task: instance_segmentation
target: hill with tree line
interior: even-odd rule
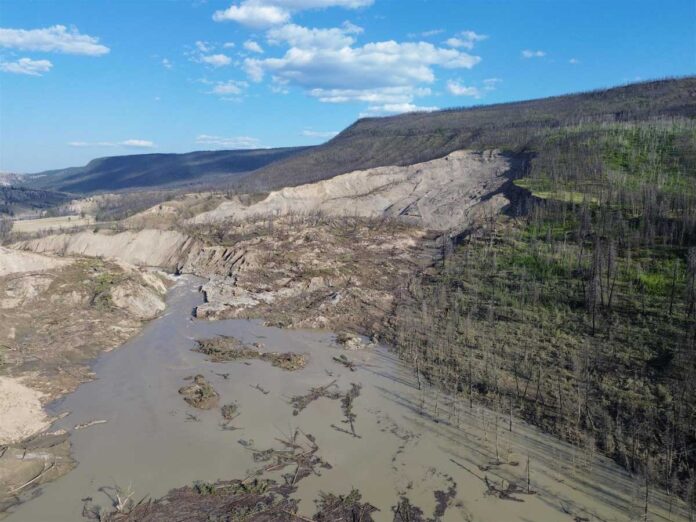
[[[517,415],[579,446],[579,460],[600,451],[645,478],[646,497],[655,483],[684,498],[696,509],[696,332],[696,82],[691,78],[633,86],[591,95],[587,101],[617,109],[617,93],[622,93],[619,113],[568,111],[567,120],[536,114],[546,125],[481,130],[474,140],[492,147],[514,142],[528,158],[524,176],[514,182],[523,191],[504,216],[492,218],[470,233],[442,240],[442,260],[437,269],[422,274],[409,283],[394,314],[393,342],[402,356],[409,360],[422,380],[442,388],[465,404],[483,400],[502,414]]]
[[[516,152],[525,151],[536,134],[545,132],[549,129],[590,122],[601,123],[642,121],[654,118],[696,116],[696,77],[683,78],[639,83],[616,88],[535,100],[452,110],[413,113],[389,117],[360,119],[324,145],[311,148],[292,157],[272,163],[242,178],[245,189],[262,191],[317,181],[355,170],[390,165],[408,165],[438,158],[460,149],[485,149],[498,148]]]
[[[23,177],[21,182],[28,187],[49,190],[76,193],[89,193],[139,189],[140,190],[167,187],[176,187],[225,186],[233,182],[237,177],[260,168],[272,162],[287,158],[305,149],[303,147],[291,148],[241,150],[201,151],[179,154],[143,154],[107,157],[92,160],[86,166],[48,171]]]

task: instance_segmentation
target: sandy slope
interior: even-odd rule
[[[50,423],[48,418],[44,412],[41,403],[42,393],[24,385],[21,379],[0,376],[0,445],[16,442],[46,428]]]
[[[244,219],[266,215],[320,212],[331,215],[348,215],[368,217],[385,216],[400,216],[427,228],[440,230],[461,229],[489,211],[497,212],[509,202],[499,191],[517,168],[510,159],[497,151],[478,152],[456,151],[445,157],[431,161],[403,167],[389,166],[353,172],[315,183],[287,188],[270,193],[263,201],[247,206],[235,201],[223,202],[217,209],[200,214],[193,219],[193,223],[213,223],[231,219]]]
[[[116,234],[87,231],[74,234],[58,234],[21,242],[14,246],[23,250],[31,250],[35,252],[48,252],[61,255],[77,255],[123,261],[138,266],[155,266],[167,269],[175,268],[183,253],[190,247],[192,240],[183,234],[175,231],[151,230],[146,229],[138,232],[128,231]]]
[[[28,252],[22,252],[0,247],[0,277],[12,274],[48,270],[61,267],[69,264],[73,262],[72,260],[56,258]]]

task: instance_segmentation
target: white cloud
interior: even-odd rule
[[[265,27],[284,23],[290,20],[290,13],[286,10],[275,6],[259,5],[254,5],[249,2],[245,2],[238,6],[234,4],[227,9],[215,12],[212,19],[219,22],[224,21],[233,21],[253,27]]]
[[[286,23],[290,20],[293,13],[304,10],[313,9],[320,9],[332,7],[341,7],[349,9],[355,9],[371,5],[374,0],[244,0],[240,3],[231,5],[228,9],[216,11],[213,16],[214,21],[233,21],[253,27],[268,27]]]
[[[98,56],[108,53],[111,49],[99,43],[99,38],[81,34],[74,27],[69,30],[64,25],[55,25],[47,28],[28,30],[18,29],[0,28],[0,47],[6,47],[29,51],[54,52],[69,54],[76,54]]]
[[[355,42],[354,37],[347,35],[356,33],[351,28],[350,33],[344,28],[330,28],[326,29],[312,28],[308,28],[294,24],[288,24],[277,28],[270,29],[267,33],[267,38],[270,43],[276,45],[284,43],[297,48],[326,48],[335,49],[350,46]]]
[[[325,103],[365,102],[375,104],[395,104],[408,103],[412,102],[414,98],[419,97],[427,96],[431,94],[430,88],[417,88],[409,86],[400,86],[398,87],[389,87],[373,89],[313,89],[309,91],[310,95]]]
[[[546,52],[541,50],[532,50],[526,49],[521,52],[522,57],[527,59],[532,58],[540,58],[546,56]]]
[[[246,40],[243,45],[245,49],[251,52],[258,53],[262,53],[264,52],[261,46],[255,41],[251,40]]]
[[[40,76],[44,73],[49,72],[53,65],[49,60],[33,60],[29,58],[21,58],[14,62],[0,62],[0,71],[18,74],[21,74],[35,76]]]
[[[400,104],[386,104],[378,106],[372,106],[368,107],[367,111],[360,114],[361,117],[371,116],[375,116],[383,114],[394,114],[414,112],[430,112],[439,110],[439,108],[435,106],[420,106],[410,103],[402,103]]]
[[[253,148],[258,148],[261,142],[256,138],[246,136],[226,137],[202,134],[197,136],[195,142],[199,145],[204,145],[222,148],[242,149]]]
[[[451,47],[456,48],[464,48],[470,50],[474,48],[475,44],[488,38],[487,35],[478,34],[470,30],[459,32],[455,37],[447,39],[445,43]]]
[[[199,59],[202,62],[217,68],[229,65],[232,61],[229,57],[223,54],[214,54],[212,55],[201,55]]]
[[[154,148],[155,144],[151,141],[147,140],[133,139],[129,139],[120,143],[121,146],[133,148]]]
[[[481,98],[481,93],[478,87],[472,86],[465,86],[458,82],[450,79],[447,83],[447,88],[450,93],[456,96],[471,96],[477,98]]]
[[[173,68],[173,64],[172,63],[169,59],[165,58],[163,58],[161,62],[164,67],[168,69],[172,69]]]
[[[575,65],[580,63],[580,61],[579,60],[575,58],[571,58],[569,61],[569,63]]]
[[[270,28],[265,34],[269,44],[287,46],[283,55],[273,57],[244,59],[244,68],[251,80],[261,82],[266,76],[270,77],[272,91],[286,93],[291,86],[299,87],[323,103],[342,103],[355,102],[370,104],[370,113],[388,113],[435,109],[435,107],[415,104],[416,98],[432,95],[429,85],[435,82],[435,68],[470,69],[480,62],[481,58],[454,48],[437,46],[424,41],[400,43],[392,40],[359,45],[355,42],[362,29],[348,22],[339,27],[325,28],[308,28],[293,23]]]
[[[422,32],[421,32],[419,36],[427,38],[429,37],[436,36],[445,32],[444,29],[432,29],[434,30],[429,30]],[[417,36],[419,35],[415,34],[411,33],[411,36]]]
[[[74,141],[68,143],[69,146],[76,147],[116,147],[137,148],[141,149],[154,148],[155,144],[151,141],[138,139],[128,139],[120,142],[96,142]]]
[[[205,41],[200,41],[200,40],[195,42],[195,45],[198,50],[202,53],[207,53],[213,50],[214,46]]]
[[[362,34],[365,29],[349,21],[344,21],[341,25],[342,29],[345,34]]]
[[[333,41],[324,30],[316,30],[307,42],[301,42],[302,46],[291,46],[282,58],[254,59],[245,59],[245,68],[254,81],[260,81],[266,72],[300,86],[307,88],[336,89],[371,89],[385,87],[411,85],[419,83],[431,83],[436,79],[432,67],[437,66],[453,69],[471,68],[480,62],[480,57],[467,54],[454,49],[439,48],[427,42],[409,43],[398,43],[394,41],[376,42],[357,47],[346,45],[328,45]],[[325,46],[316,46],[318,41],[325,42]],[[351,37],[343,36],[346,41]]]
[[[210,92],[212,94],[223,96],[238,95],[242,94],[248,85],[247,82],[232,80],[228,80],[230,81],[216,83]]]
[[[326,139],[335,137],[339,133],[336,131],[321,131],[307,130],[303,130],[302,133],[303,136],[315,138],[321,138]]]
[[[498,84],[502,82],[502,79],[498,78],[489,78],[483,80],[484,88],[484,90],[490,91],[495,90]]]
[[[233,42],[226,42],[223,44],[223,48],[226,49],[233,48],[237,45]]]

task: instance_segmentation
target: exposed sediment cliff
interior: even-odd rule
[[[461,230],[488,212],[497,213],[509,202],[502,193],[503,185],[514,177],[520,166],[518,160],[509,157],[498,151],[473,152],[469,151],[456,151],[443,158],[403,167],[397,166],[382,167],[348,173],[315,183],[286,188],[272,192],[262,201],[246,206],[238,200],[224,202],[216,209],[202,213],[192,219],[193,223],[217,223],[230,219],[239,220],[271,215],[282,215],[318,212],[333,216],[388,217],[400,217],[425,228],[439,230]]]

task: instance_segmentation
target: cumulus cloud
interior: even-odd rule
[[[11,48],[28,51],[53,52],[68,54],[74,54],[96,56],[107,54],[111,49],[99,43],[99,38],[82,34],[74,27],[69,30],[61,24],[45,28],[28,30],[20,29],[0,28],[0,47]]]
[[[369,106],[367,110],[359,115],[362,117],[377,116],[385,114],[394,114],[414,112],[430,112],[439,110],[439,108],[435,106],[420,106],[410,103],[401,103],[399,104],[386,104],[378,106]]]
[[[358,43],[362,28],[348,21],[337,27],[312,28],[290,22],[293,14],[301,10],[334,7],[354,9],[371,5],[374,0],[244,0],[236,2],[226,10],[216,12],[214,18],[219,21],[230,20],[247,25],[266,28],[266,57],[247,56],[242,65],[249,79],[254,82],[261,82],[268,78],[270,87],[275,92],[286,93],[290,87],[298,87],[323,103],[343,103],[352,102],[367,103],[369,114],[435,110],[437,107],[417,103],[417,99],[432,94],[429,85],[435,82],[437,69],[470,69],[480,62],[481,58],[467,52],[478,42],[488,37],[472,31],[458,32],[456,45],[437,45],[426,41],[400,42],[394,40]],[[248,51],[259,52],[251,44],[247,41],[244,46]],[[440,33],[441,29],[427,32],[430,37]],[[274,53],[274,47],[282,47],[282,51]]]
[[[270,29],[267,33],[268,42],[274,45],[278,45],[285,43],[296,48],[326,48],[335,49],[350,46],[356,41],[350,34],[355,34],[355,26],[351,27],[347,31],[345,27],[339,28],[328,28],[324,29],[316,28],[309,28],[293,24],[289,24],[276,28]]]
[[[244,42],[243,47],[247,50],[251,52],[258,53],[262,53],[264,52],[262,47],[255,41],[251,40],[248,40]]]
[[[541,50],[532,50],[526,49],[521,52],[522,57],[526,59],[533,58],[540,58],[546,56],[546,52]]]
[[[172,62],[168,59],[167,58],[163,58],[161,62],[164,68],[171,69],[173,66]]]
[[[472,86],[467,86],[453,80],[449,80],[447,83],[447,90],[452,94],[456,96],[469,96],[477,98],[481,98],[481,93],[478,87]]]
[[[483,80],[484,88],[484,90],[490,91],[495,90],[498,84],[502,82],[502,79],[498,78],[489,78]]]
[[[202,62],[217,68],[229,65],[233,61],[227,55],[221,54],[214,54],[212,55],[201,55],[198,59]]]
[[[151,141],[147,140],[135,139],[128,139],[120,143],[121,146],[132,148],[154,148],[155,144]]]
[[[569,63],[575,65],[580,63],[580,61],[579,60],[575,58],[571,58],[569,61]]]
[[[309,129],[302,131],[302,135],[307,137],[318,138],[326,139],[335,137],[339,133],[336,131],[317,131]]]
[[[265,27],[284,23],[290,20],[290,13],[286,10],[275,6],[265,5],[255,5],[249,2],[245,2],[240,5],[233,5],[225,10],[216,11],[213,16],[213,20],[218,22],[227,21],[234,21],[252,27]]]
[[[306,43],[290,47],[282,58],[254,59],[245,59],[245,68],[254,81],[260,81],[266,72],[294,84],[307,88],[338,89],[371,89],[383,87],[410,85],[421,83],[432,83],[435,79],[433,65],[452,69],[471,68],[480,62],[480,58],[454,49],[439,48],[427,42],[401,43],[390,41],[369,43],[362,46],[330,45],[332,38],[327,38],[326,30],[317,30]],[[320,41],[327,45],[316,45]],[[344,35],[344,39],[351,38]]]
[[[224,10],[216,11],[213,16],[214,20],[219,22],[226,21],[232,21],[253,27],[267,27],[284,24],[290,20],[293,13],[304,10],[313,9],[319,9],[331,7],[339,7],[354,9],[370,5],[374,0],[243,0],[241,3],[235,4]]]
[[[309,91],[310,95],[325,103],[365,102],[375,104],[400,104],[413,102],[413,98],[427,96],[431,94],[430,88],[418,88],[410,86],[399,86],[371,89],[313,89]]]
[[[44,73],[48,72],[53,66],[51,62],[47,60],[34,60],[25,57],[13,62],[0,62],[0,71],[17,74],[21,74],[35,76],[40,76]]]
[[[212,146],[218,148],[244,149],[253,148],[258,148],[261,142],[256,138],[246,136],[226,137],[204,134],[196,136],[196,144],[201,145]]]
[[[195,42],[195,48],[202,53],[206,53],[211,52],[214,48],[214,46],[205,41],[200,41],[200,40]]]
[[[475,44],[488,38],[488,36],[480,34],[470,30],[459,32],[455,37],[447,39],[445,43],[451,47],[456,48],[464,48],[470,50],[474,48]]]
[[[409,33],[408,37],[412,38],[418,36],[420,36],[426,38],[436,36],[445,32],[444,29],[434,29],[430,30],[424,31],[420,33]]]
[[[129,139],[119,142],[110,142],[106,141],[98,142],[74,141],[68,143],[69,146],[76,147],[120,147],[142,149],[154,148],[156,145],[151,140],[133,139]]]
[[[246,82],[242,81],[232,80],[224,82],[219,82],[215,84],[210,92],[210,93],[222,96],[241,95],[248,85]]]

